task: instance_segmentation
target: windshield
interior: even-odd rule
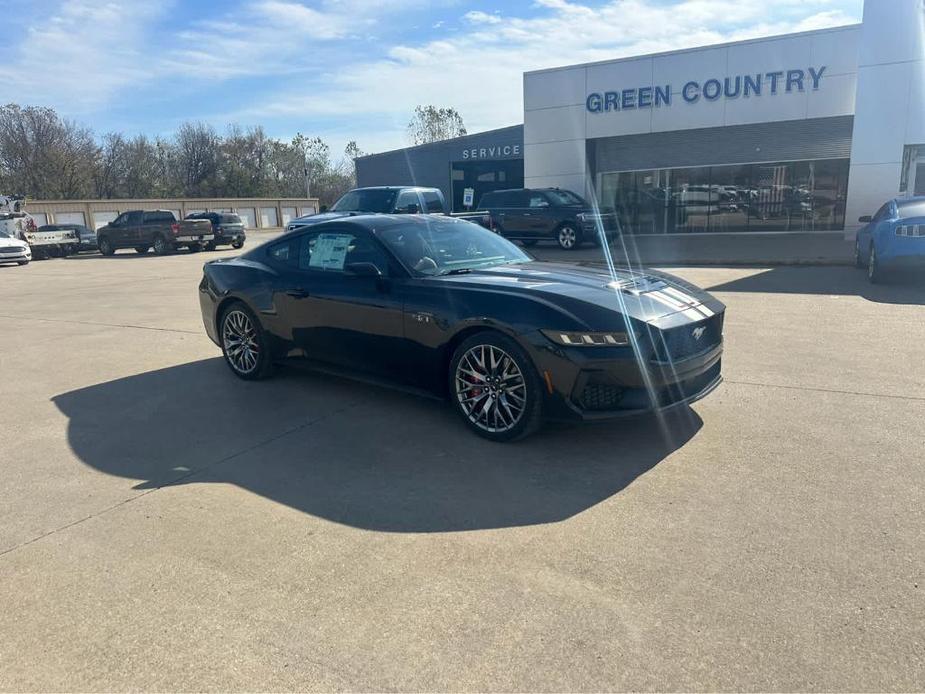
[[[333,212],[356,212],[389,213],[392,209],[395,196],[397,191],[386,189],[361,189],[348,192],[335,203],[331,210]]]
[[[236,214],[223,214],[219,216],[219,223],[222,224],[229,225],[242,224],[242,219]]]
[[[900,203],[899,208],[900,217],[904,218],[919,217],[925,217],[925,200],[917,200],[904,203],[906,204]]]
[[[531,262],[531,258],[516,246],[502,237],[476,224],[460,220],[433,218],[422,218],[379,230],[377,234],[407,268],[420,275],[438,275],[482,269],[505,264]]]
[[[587,205],[584,199],[568,190],[557,190],[556,189],[545,191],[554,204],[562,206]]]
[[[0,238],[12,238],[12,236],[5,231],[1,230],[0,231]]]

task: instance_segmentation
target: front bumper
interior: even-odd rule
[[[26,248],[19,252],[0,253],[0,263],[31,261],[32,257],[31,249]]]
[[[528,337],[528,347],[546,390],[546,415],[549,419],[568,421],[597,421],[649,414],[687,405],[709,395],[722,381],[721,369],[723,346],[722,341],[688,357],[670,362],[658,361],[648,352],[637,357],[632,347],[561,348],[537,333]]]
[[[242,231],[241,232],[217,233],[214,236],[214,243],[217,245],[230,244],[237,241],[244,242],[246,239],[246,233]]]

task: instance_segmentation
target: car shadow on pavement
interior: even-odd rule
[[[218,357],[140,374],[62,394],[52,399],[68,420],[68,444],[85,464],[107,474],[141,481],[132,488],[145,489],[186,484],[229,483],[309,514],[357,528],[394,532],[438,532],[521,526],[565,520],[614,495],[689,441],[703,425],[698,415],[687,407],[662,420],[644,418],[587,426],[550,426],[526,441],[506,445],[487,442],[468,431],[446,403],[322,374],[285,367],[273,380],[255,383],[236,380]]]
[[[743,278],[704,288],[712,292],[742,292],[808,294],[858,296],[877,303],[925,305],[925,275],[908,271],[897,272],[883,284],[870,284],[864,270],[843,266],[782,266],[760,271]]]

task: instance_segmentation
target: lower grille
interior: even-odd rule
[[[579,404],[582,409],[592,411],[606,411],[616,409],[620,403],[623,397],[624,389],[610,384],[589,382],[582,390],[579,399]]]
[[[21,253],[25,250],[23,248],[14,246],[8,247],[0,247],[0,253]]]
[[[683,359],[708,350],[719,344],[722,340],[723,314],[719,314],[702,321],[663,331],[653,331],[653,340],[655,344],[655,357],[657,361],[665,362]]]

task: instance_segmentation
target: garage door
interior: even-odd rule
[[[59,212],[54,214],[55,223],[59,225],[66,224],[74,224],[85,225],[86,223],[85,217],[83,212]]]
[[[311,215],[315,213],[315,207],[299,207],[299,215],[304,216]]]
[[[236,212],[243,222],[246,228],[251,229],[256,227],[255,214],[255,208],[238,208]]]
[[[292,207],[282,207],[282,225],[284,226],[288,224],[291,220],[297,216],[296,208]]]
[[[260,226],[263,228],[274,228],[279,226],[277,216],[277,209],[274,207],[265,207],[260,209]]]
[[[42,226],[48,224],[48,215],[45,213],[29,213],[32,218],[37,226]]]
[[[105,211],[103,212],[93,212],[93,227],[97,230],[103,226],[113,221],[117,218],[119,213],[116,211]]]

